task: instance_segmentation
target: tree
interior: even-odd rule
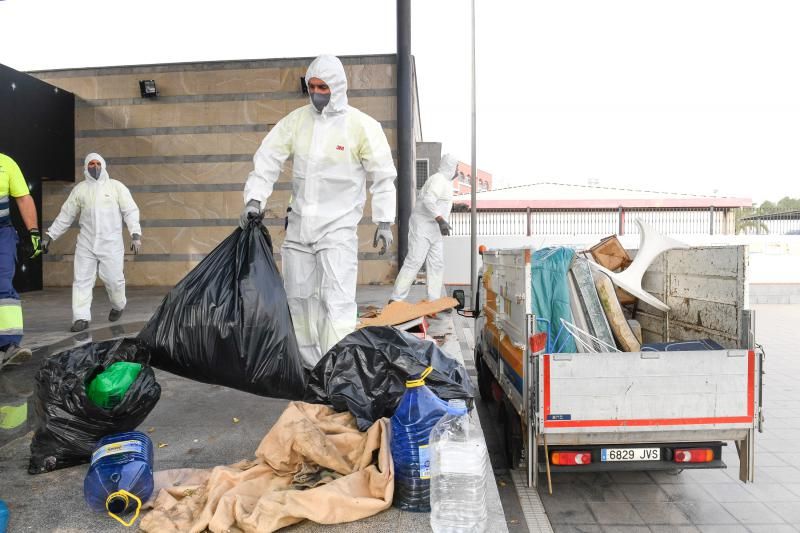
[[[800,199],[796,198],[787,197],[782,198],[776,203],[769,201],[764,201],[758,208],[759,213],[762,214],[773,212],[780,210],[796,210],[800,209]]]
[[[784,197],[777,203],[777,208],[782,209],[788,209],[795,210],[800,209],[800,199],[797,199],[788,197]]]
[[[745,218],[756,214],[760,214],[761,208],[754,209],[752,208],[742,208],[735,211],[735,234],[768,234],[769,230],[765,222],[761,220],[745,220]]]

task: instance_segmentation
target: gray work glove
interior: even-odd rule
[[[441,235],[446,236],[450,236],[452,229],[448,222],[440,217],[436,219],[437,224],[438,223]]]
[[[49,250],[49,246],[51,245],[52,241],[51,237],[47,234],[42,238],[41,243],[41,248],[42,254],[47,254]]]
[[[240,217],[240,222],[239,224],[242,229],[246,229],[252,219],[256,218],[261,215],[260,201],[254,200],[250,200],[246,205]]]
[[[393,236],[391,230],[391,224],[388,222],[379,222],[378,226],[375,233],[373,243],[373,247],[377,248],[381,240],[383,241],[382,246],[378,253],[380,255],[384,255],[393,242]]]
[[[130,246],[130,250],[137,256],[141,251],[142,243],[140,234],[135,233],[132,234],[132,238]]]

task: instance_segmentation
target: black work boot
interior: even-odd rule
[[[86,320],[76,320],[70,329],[71,332],[78,332],[86,330],[89,326],[89,322]]]
[[[118,320],[122,316],[123,310],[117,310],[113,308],[112,308],[109,314],[108,319],[109,321],[114,322]]]

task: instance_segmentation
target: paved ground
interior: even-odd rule
[[[676,476],[660,473],[591,474],[558,474],[554,476],[555,495],[540,494],[555,532],[768,532],[800,531],[800,413],[800,389],[795,382],[800,373],[800,359],[794,355],[800,336],[795,329],[800,322],[800,306],[757,306],[757,340],[765,346],[767,355],[764,400],[767,421],[765,433],[757,435],[756,483],[746,485],[737,480],[738,460],[733,450],[725,450],[726,470],[685,472]],[[162,400],[143,426],[154,428],[153,438],[169,445],[159,450],[156,468],[214,465],[232,461],[250,453],[283,409],[284,401],[266,399],[220,387],[206,386],[158,371],[158,378],[164,389]],[[12,531],[116,531],[115,525],[84,510],[81,494],[79,488],[85,469],[80,467],[33,477],[26,475],[28,435],[5,446],[0,432],[0,497],[13,501],[16,516],[24,517],[24,526],[15,525]],[[39,351],[37,357],[89,340],[89,334],[79,338],[69,337],[69,290],[25,295],[27,343],[34,346],[56,345]],[[527,531],[519,500],[500,451],[498,430],[492,410],[479,402],[479,408],[509,531]],[[125,325],[110,327],[106,320],[107,300],[98,290],[91,339],[100,340],[137,331],[165,291],[161,289],[133,290]],[[427,516],[402,513],[393,509],[366,521],[324,529],[335,531],[415,531],[427,529]],[[36,364],[0,373],[0,403],[25,391]],[[386,297],[381,288],[364,288],[359,294],[362,305],[382,304]],[[467,335],[460,338],[468,369],[472,358],[465,346]],[[315,530],[313,523],[293,527],[297,531]],[[174,406],[191,402],[192,409],[175,410]],[[234,425],[233,416],[242,420]]]
[[[201,384],[157,370],[157,378],[162,388],[161,400],[141,427],[150,431],[155,444],[166,444],[156,451],[156,469],[191,467],[211,467],[249,457],[285,407],[285,401],[260,397],[217,386]],[[82,500],[82,482],[87,467],[81,466],[34,476],[27,475],[30,436],[29,427],[23,427],[15,433],[0,431],[0,498],[8,502],[12,515],[11,532],[40,531],[76,532],[81,531],[118,531],[124,529],[107,517],[90,512]],[[130,290],[129,305],[122,324],[111,326],[106,319],[108,304],[104,292],[95,290],[94,320],[89,334],[72,335],[68,332],[70,291],[64,289],[24,295],[26,335],[25,344],[37,348],[32,361],[20,367],[8,367],[0,373],[0,405],[7,405],[23,399],[29,401],[35,372],[42,358],[71,346],[136,333],[161,299],[166,289]],[[338,526],[325,526],[324,531],[359,531],[382,532],[429,531],[428,514],[406,513],[392,508],[376,516],[355,523]],[[492,490],[489,504],[491,531],[505,531],[508,519],[514,531],[527,531],[517,518],[504,518],[503,507],[510,498],[512,509],[516,498],[508,483],[503,488],[503,506],[499,491]],[[433,333],[445,337],[444,351],[461,358],[461,351],[452,329],[452,320],[446,315],[432,324]],[[385,304],[389,290],[385,287],[359,287],[359,307]],[[322,528],[309,522],[288,529],[294,531],[316,531]]]
[[[763,532],[776,533],[800,531],[800,385],[800,357],[796,354],[799,343],[800,305],[754,305],[756,313],[756,339],[766,350],[764,389],[765,433],[757,434],[756,481],[750,485],[738,481],[738,458],[732,445],[725,449],[724,458],[729,467],[724,470],[694,470],[675,475],[665,473],[557,474],[553,476],[554,494],[548,496],[544,477],[540,478],[539,493],[553,528],[557,533],[580,532],[586,533],[693,532],[713,533]],[[489,442],[493,427],[486,425],[485,430]],[[492,456],[499,463],[502,457]]]

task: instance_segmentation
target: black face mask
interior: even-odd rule
[[[100,167],[94,166],[96,167],[88,167],[88,171],[91,176],[95,179],[99,179],[98,178],[101,172],[101,167]]]
[[[312,103],[316,109],[320,112],[327,106],[329,102],[331,97],[330,93],[325,94],[316,92],[314,93],[310,93],[310,98]]]

